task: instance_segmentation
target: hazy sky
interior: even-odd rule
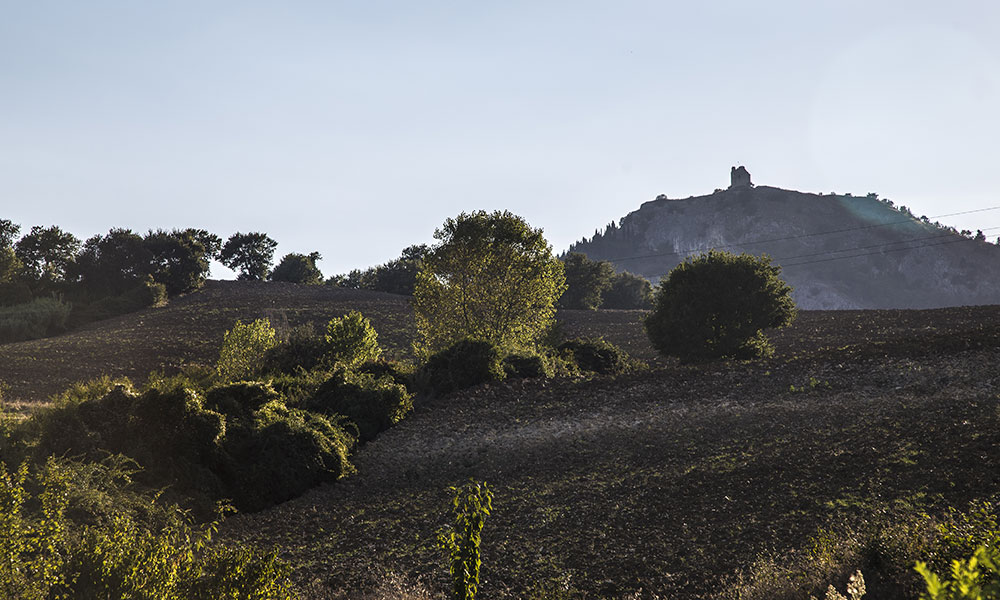
[[[325,275],[391,260],[407,245],[428,241],[446,217],[477,209],[510,209],[542,229],[557,251],[662,193],[677,199],[728,186],[730,165],[745,164],[757,184],[805,191],[878,193],[927,216],[1000,205],[1000,3],[989,1],[586,2],[232,1],[0,1],[0,217],[29,226],[57,224],[84,239],[115,226],[135,229],[201,227],[226,238],[235,231],[265,231],[279,242],[278,253],[320,251]],[[941,220],[961,228],[1000,227],[1000,210]]]

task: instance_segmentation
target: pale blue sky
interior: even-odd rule
[[[680,198],[727,186],[730,165],[745,164],[758,184],[805,191],[879,193],[928,216],[1000,204],[1000,3],[875,1],[781,2],[472,2],[20,1],[0,0],[0,215],[24,226],[57,224],[83,238],[116,226],[136,229],[202,226],[225,238],[235,231],[264,230],[279,242],[278,254],[319,250],[325,275],[392,260],[404,246],[428,241],[444,218],[475,209],[509,209],[543,229],[556,251],[661,193]],[[1000,211],[943,220],[970,230],[1000,225]]]

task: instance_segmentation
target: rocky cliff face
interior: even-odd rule
[[[800,309],[916,308],[1000,304],[1000,247],[912,217],[877,198],[810,194],[763,186],[736,188],[679,201],[661,197],[644,204],[596,237],[573,244],[570,251],[583,253],[596,260],[610,260],[620,272],[625,270],[648,277],[654,284],[682,260],[714,248],[738,253],[767,254],[782,267],[782,276],[792,287]]]

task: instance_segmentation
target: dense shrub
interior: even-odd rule
[[[173,511],[171,519],[162,526],[150,527],[119,511],[108,522],[77,526],[66,517],[69,500],[79,496],[69,472],[50,458],[38,475],[30,478],[27,463],[12,474],[0,462],[0,523],[3,533],[0,537],[0,596],[11,599],[58,598],[128,598],[148,600],[228,599],[291,600],[290,569],[276,559],[275,554],[208,544],[218,522],[196,528],[181,512]],[[158,511],[152,499],[146,501],[151,511]]]
[[[772,265],[767,257],[711,251],[679,265],[658,286],[653,312],[646,318],[645,325],[650,341],[661,354],[677,356],[683,360],[701,360],[726,357],[747,358],[771,354],[772,348],[762,330],[791,324],[796,314],[790,287],[780,279],[780,267]]]
[[[557,347],[560,354],[577,365],[580,370],[605,375],[616,375],[627,371],[631,362],[629,356],[619,348],[601,338],[575,338],[564,342]]]
[[[256,510],[293,497],[322,481],[332,481],[353,470],[347,458],[355,439],[334,419],[287,407],[279,394],[266,384],[244,382],[210,389],[205,399],[184,385],[160,383],[138,392],[126,384],[107,389],[112,380],[104,379],[66,394],[53,408],[40,412],[18,426],[15,437],[36,457],[51,455],[79,456],[89,460],[100,460],[109,453],[120,453],[136,461],[143,469],[135,478],[146,487],[159,488],[170,486],[169,493],[201,511],[228,497],[239,509]]]
[[[327,325],[325,339],[327,346],[327,360],[331,363],[339,363],[348,367],[356,366],[364,362],[378,359],[382,352],[377,341],[377,333],[369,321],[360,312],[352,311],[345,316],[332,319]]]
[[[359,365],[355,369],[356,372],[370,375],[377,379],[388,377],[395,383],[406,386],[409,389],[412,385],[412,368],[394,361],[380,360],[368,361]]]
[[[554,373],[553,367],[547,357],[534,353],[512,353],[503,358],[503,368],[505,373],[508,377],[519,378],[529,378],[552,377]]]
[[[279,400],[274,400],[261,406],[246,417],[232,419],[223,442],[225,461],[220,474],[237,508],[250,511],[262,509],[298,496],[319,483],[335,480],[354,471],[347,455],[355,440],[340,424],[336,417],[330,418],[299,409],[289,408]],[[261,398],[259,394],[249,401],[236,403],[245,406]]]
[[[25,304],[6,307],[0,307],[0,342],[12,342],[39,338],[58,333],[64,331],[71,309],[70,305],[52,298],[39,298]]]
[[[247,378],[258,373],[262,369],[266,352],[277,344],[276,339],[276,332],[267,319],[259,319],[247,324],[237,321],[231,330],[225,333],[217,367],[218,376],[225,381],[234,381]]]
[[[328,346],[324,337],[316,334],[311,324],[292,328],[288,333],[287,338],[268,350],[264,356],[262,370],[267,373],[275,373],[294,374],[301,370],[309,371],[319,365],[327,352]]]
[[[377,434],[397,423],[412,409],[411,396],[404,386],[394,382],[390,377],[377,378],[369,374],[352,372],[340,369],[318,388],[314,396],[303,405],[305,409],[329,415],[343,415],[357,426],[360,439],[366,441],[373,439]]]
[[[429,391],[440,394],[445,394],[458,390],[493,381],[503,380],[506,375],[503,364],[501,351],[495,344],[480,340],[462,340],[430,356],[422,368],[420,373],[422,381]]]

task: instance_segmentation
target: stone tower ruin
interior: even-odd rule
[[[731,168],[731,182],[730,189],[746,187],[752,187],[751,176],[744,166],[734,167]]]

